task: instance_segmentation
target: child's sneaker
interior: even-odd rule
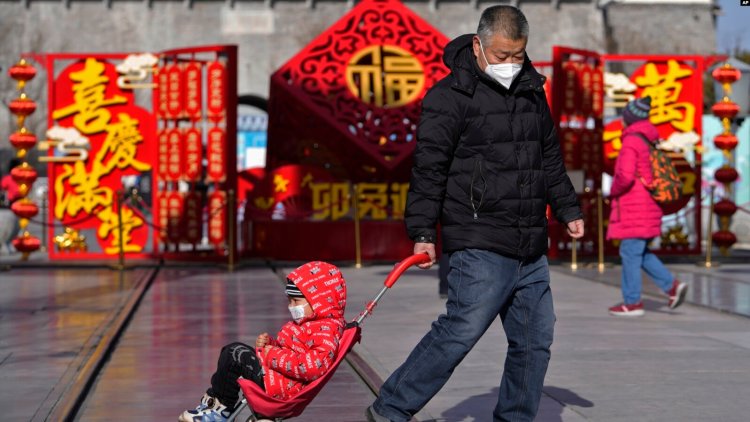
[[[688,284],[684,283],[674,279],[672,287],[667,293],[669,297],[668,306],[670,309],[674,309],[681,305],[684,301],[688,288]]]
[[[643,316],[645,313],[642,301],[637,303],[635,304],[620,304],[609,308],[609,315],[632,317]]]
[[[222,404],[216,399],[206,394],[205,393],[200,403],[195,410],[186,410],[178,417],[178,422],[226,422],[233,411]]]

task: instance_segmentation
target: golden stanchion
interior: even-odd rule
[[[597,189],[597,213],[598,235],[598,272],[603,273],[605,269],[604,258],[604,236],[603,213],[603,198],[601,189]]]
[[[360,218],[358,210],[359,195],[356,183],[353,187],[352,204],[354,215],[355,246],[355,268],[362,268],[361,251],[360,224]]]
[[[235,265],[236,243],[236,215],[235,217],[236,207],[235,203],[236,201],[234,189],[230,189],[227,193],[227,206],[228,236],[227,234],[228,242],[228,271],[233,273]]]
[[[121,270],[125,270],[125,261],[123,224],[122,209],[123,191],[119,190],[116,193],[116,204],[118,219],[118,241],[119,251],[118,256],[119,256],[117,269]]]
[[[713,220],[714,210],[714,196],[715,186],[712,185],[710,189],[710,199],[709,216],[708,225],[706,231],[707,232],[706,239],[706,257],[705,261],[700,262],[695,265],[706,267],[705,268],[719,267],[719,263],[712,263],[712,246],[713,248],[712,235]],[[699,203],[698,209],[700,209],[700,205]]]
[[[577,256],[577,239],[573,238],[572,240],[571,247],[572,247],[571,252],[571,265],[570,267],[572,271],[576,271],[578,269]]]

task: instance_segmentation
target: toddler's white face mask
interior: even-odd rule
[[[490,64],[486,57],[482,44],[480,39],[480,49],[484,58],[487,63],[487,65],[484,70],[486,74],[487,74],[507,89],[509,88],[513,81],[517,76],[522,68],[522,64],[512,63],[508,63]]]
[[[293,320],[297,323],[299,323],[305,316],[305,308],[306,304],[302,304],[304,305],[291,306],[288,308],[291,314]]]

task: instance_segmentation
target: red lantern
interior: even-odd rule
[[[728,63],[725,64],[716,68],[712,73],[712,77],[717,81],[722,84],[731,84],[737,81],[741,78],[741,72],[737,69],[732,66]]]
[[[12,169],[11,169],[10,173],[14,181],[18,184],[25,184],[30,185],[34,183],[38,176],[37,171],[26,163],[25,163]]]
[[[21,131],[13,133],[9,137],[10,143],[14,148],[27,150],[33,148],[36,144],[37,140],[36,136],[32,133],[28,132],[25,128],[22,128]]]
[[[732,119],[738,114],[739,110],[739,106],[735,103],[731,101],[722,101],[713,105],[711,109],[713,114],[722,119]]]
[[[32,218],[37,215],[39,211],[39,207],[37,205],[26,198],[16,201],[11,205],[11,211],[19,217],[28,219]]]
[[[717,246],[721,248],[727,248],[731,246],[737,242],[737,238],[735,234],[729,231],[724,230],[720,230],[712,234],[713,243]]]
[[[9,105],[9,108],[12,113],[18,116],[23,116],[25,117],[31,115],[36,109],[36,103],[32,100],[27,98],[25,94],[21,94],[21,96],[11,101]]]
[[[17,81],[24,83],[34,78],[37,72],[35,68],[27,63],[25,59],[21,59],[18,63],[9,68],[8,72],[11,78]]]
[[[720,200],[722,201],[717,202],[714,206],[714,212],[718,215],[722,217],[729,217],[735,214],[738,208],[736,204],[732,201],[725,199]]]
[[[41,245],[40,239],[28,235],[28,236],[19,237],[14,239],[12,243],[15,249],[20,252],[26,254],[33,252],[39,249]]]
[[[724,184],[732,183],[738,179],[738,172],[733,168],[725,166],[716,170],[714,176],[716,180]]]
[[[714,145],[718,148],[722,150],[733,150],[738,144],[738,138],[734,134],[728,133],[724,133],[717,135],[714,139]]]

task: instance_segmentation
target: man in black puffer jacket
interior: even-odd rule
[[[415,241],[414,253],[428,253],[434,262],[437,224],[442,226],[444,252],[450,253],[449,291],[446,314],[441,315],[407,359],[382,386],[379,397],[366,412],[369,421],[406,422],[441,389],[453,371],[499,314],[509,343],[496,409],[493,413],[494,421],[532,421],[536,415],[549,358],[555,319],[549,285],[546,208],[549,203],[558,220],[566,224],[569,234],[575,238],[583,237],[583,220],[576,194],[564,168],[559,143],[543,89],[544,79],[533,67],[525,52],[529,25],[520,10],[511,6],[492,6],[483,12],[476,35],[461,35],[446,46],[443,60],[452,72],[432,88],[424,99],[405,218],[409,237]]]

